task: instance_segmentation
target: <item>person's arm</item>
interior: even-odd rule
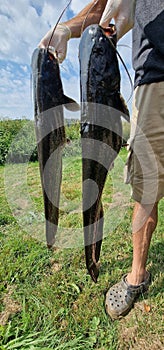
[[[94,0],[87,5],[81,12],[71,19],[63,23],[59,23],[55,30],[54,35],[52,35],[53,28],[47,32],[47,33],[41,40],[38,46],[41,48],[47,48],[49,44],[51,48],[57,53],[59,62],[62,63],[66,56],[67,48],[67,41],[71,38],[76,38],[80,37],[83,30],[88,26],[95,23],[99,23],[101,17],[106,5],[107,0]]]
[[[117,39],[121,38],[128,30],[132,28],[133,24],[134,11],[135,7],[135,0],[94,0],[87,5],[81,12],[71,19],[63,23],[59,23],[55,30],[54,34],[52,35],[53,29],[49,30],[47,34],[42,38],[39,44],[39,47],[44,48],[51,47],[52,51],[57,53],[60,64],[66,57],[67,45],[67,41],[71,38],[76,38],[80,37],[84,29],[88,26],[92,24],[99,24],[102,26],[107,26],[110,22],[113,17],[116,25],[117,33]]]
[[[72,38],[76,38],[81,36],[81,31],[91,24],[98,24],[106,5],[107,1],[108,0],[101,0],[95,1],[97,0],[90,2],[81,12],[67,22],[64,22],[64,24],[68,26],[71,31],[71,36]]]

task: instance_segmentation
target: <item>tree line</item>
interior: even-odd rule
[[[0,165],[4,165],[6,161],[7,162],[20,163],[28,161],[34,162],[38,160],[38,157],[36,140],[34,122],[35,121],[24,118],[22,119],[0,119]],[[68,142],[68,146],[63,151],[63,156],[75,155],[80,153],[80,121],[76,120],[70,119],[65,121],[66,134]],[[123,122],[123,137],[126,141],[129,136],[129,124]]]

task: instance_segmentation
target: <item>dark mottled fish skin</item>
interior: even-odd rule
[[[116,45],[116,35],[113,31],[113,26],[107,29],[105,34],[103,29],[97,25],[90,25],[84,32],[81,39],[79,49],[80,71],[81,97],[81,126],[82,148],[83,197],[83,214],[84,236],[86,262],[87,268],[94,282],[97,282],[99,271],[98,265],[103,235],[103,208],[101,198],[107,174],[121,148],[122,142],[122,128],[121,115],[129,121],[129,113],[126,105],[120,93],[120,74],[116,52],[114,48]],[[110,41],[107,35],[109,31]],[[97,188],[95,186],[96,182]]]
[[[77,110],[79,107],[75,101],[64,95],[58,62],[54,55],[46,49],[38,48],[34,52],[32,58],[33,93],[34,99],[34,106],[35,126],[37,141],[39,163],[44,202],[44,207],[46,223],[46,238],[48,247],[52,247],[55,241],[55,235],[58,227],[59,211],[60,190],[62,175],[62,150],[63,146],[66,142],[66,138],[64,124],[63,105],[70,110]]]

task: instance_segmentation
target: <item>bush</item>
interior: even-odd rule
[[[0,164],[3,165],[6,161],[19,162],[24,162],[29,159],[33,161],[37,161],[37,155],[36,142],[34,128],[34,122],[30,120],[24,119],[18,119],[14,120],[0,120]]]
[[[26,119],[17,119],[13,120],[7,119],[3,119],[5,120],[0,120],[0,163],[2,166],[6,162],[20,163],[25,162],[29,160],[33,162],[38,160],[37,147],[36,143],[36,139],[34,127],[34,121]],[[64,155],[76,154],[77,150],[79,146],[80,132],[80,122],[76,120],[66,120],[66,124],[65,126],[67,139],[68,138],[71,142],[70,148],[66,146],[65,152],[64,150]]]
[[[7,161],[15,163],[20,163],[25,162],[29,160],[33,162],[37,161],[38,159],[34,122],[33,120],[23,119],[17,119],[13,120],[7,119],[5,120],[0,120],[0,164],[3,165]],[[67,142],[66,146],[63,151],[63,156],[81,156],[81,149],[80,126],[80,121],[71,119],[72,120],[66,120],[65,127]],[[130,124],[126,122],[123,122],[123,138],[126,142],[129,137],[130,129]]]
[[[126,122],[123,122],[123,138],[125,142],[129,139],[130,135],[130,123]]]
[[[71,141],[74,140],[78,140],[80,137],[80,121],[71,119],[72,120],[66,120],[66,122],[65,129],[67,138],[71,140]]]

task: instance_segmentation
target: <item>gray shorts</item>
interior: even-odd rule
[[[132,188],[132,198],[136,201],[143,204],[152,204],[159,201],[164,195],[164,82],[158,82],[160,83],[155,83],[139,86],[135,89],[133,101],[133,108],[131,124],[131,129],[129,142],[129,151],[127,161],[125,167],[125,182],[131,184]]]

